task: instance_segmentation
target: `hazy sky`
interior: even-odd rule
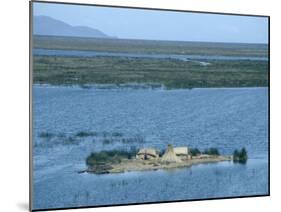
[[[268,25],[267,18],[259,17],[219,15],[196,13],[171,12],[165,11],[157,11],[134,9],[115,8],[103,7],[59,4],[43,3],[34,3],[34,15],[45,15],[65,22],[74,26],[87,26],[98,29],[111,36],[116,36],[120,38],[140,39],[163,40],[198,41],[223,42],[263,43],[268,42]]]

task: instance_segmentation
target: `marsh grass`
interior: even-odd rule
[[[135,83],[139,84],[143,83],[162,84],[166,89],[179,88],[212,87],[256,87],[268,85],[268,63],[264,61],[213,61],[211,65],[207,66],[203,66],[197,63],[185,62],[186,61],[140,58],[130,58],[130,59],[114,57],[96,57],[90,58],[72,57],[38,56],[34,56],[34,83],[44,83],[56,85],[79,85],[89,89],[88,84],[109,84],[117,85],[129,83]]]
[[[112,138],[103,138],[102,141],[103,144],[106,145],[112,144],[114,141]]]
[[[84,137],[97,136],[97,133],[95,132],[85,131],[81,131],[77,133],[76,136],[79,137]]]
[[[122,137],[124,134],[120,132],[114,132],[113,131],[112,136],[117,137]]]
[[[40,138],[44,138],[49,139],[53,138],[55,135],[55,134],[48,132],[41,132],[39,135]]]
[[[68,135],[66,135],[61,133],[57,135],[56,134],[52,134],[52,136],[44,136],[40,138],[44,138],[39,142],[34,142],[34,147],[50,147],[50,148],[61,145],[65,146],[70,145],[78,145],[79,143],[74,136]]]
[[[62,133],[42,132],[38,135],[40,139],[40,142],[34,142],[34,147],[53,147],[57,145],[77,145],[86,141],[90,141],[93,143],[101,142],[104,145],[110,145],[119,143],[126,144],[141,144],[145,143],[145,137],[140,134],[136,134],[131,136],[125,137],[125,134],[121,132],[115,131],[111,132],[105,131],[100,132],[88,131],[78,131],[80,132],[70,134]]]
[[[70,136],[66,137],[60,141],[58,141],[58,144],[67,145],[78,145],[79,143],[74,137]]]
[[[127,144],[134,143],[143,144],[145,143],[145,139],[144,136],[141,135],[141,134],[137,134],[131,137],[123,138],[122,137],[121,141],[123,144]]]
[[[109,132],[104,131],[101,133],[104,138],[105,138],[111,135]]]

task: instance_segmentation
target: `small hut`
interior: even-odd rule
[[[142,148],[144,149],[140,149],[136,156],[137,159],[147,160],[152,159],[157,159],[159,156],[154,148]]]
[[[178,156],[188,156],[188,147],[175,147],[174,150],[175,154]]]
[[[161,160],[162,162],[175,163],[181,162],[181,159],[178,157],[176,155],[174,151],[173,146],[169,144],[167,149],[163,156],[162,156]]]

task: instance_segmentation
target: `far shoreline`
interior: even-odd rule
[[[168,88],[164,85],[163,84],[151,83],[127,83],[121,84],[121,86],[117,84],[100,84],[96,83],[90,84],[59,84],[41,83],[37,83],[37,82],[32,84],[33,88],[37,88],[35,87],[42,88],[79,88],[85,90],[89,89],[98,90],[161,90],[165,91],[182,90],[202,90],[209,89],[207,90],[213,89],[211,90],[231,89],[229,90],[236,89],[267,89],[270,87],[268,86],[256,86],[234,87],[196,87],[188,88],[190,87],[182,88]]]

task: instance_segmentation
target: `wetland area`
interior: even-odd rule
[[[268,57],[268,46],[263,44],[206,43],[200,42],[145,41],[141,40],[79,38],[42,36],[34,36],[33,45],[33,166],[33,207],[36,209],[137,203],[260,195],[268,194]],[[186,146],[191,149],[198,148],[201,152],[212,147],[217,148],[221,155],[212,159],[214,163],[203,163],[195,159],[181,166],[170,164],[157,168],[152,164],[131,158],[115,165],[120,171],[103,174],[80,172],[88,169],[87,158],[94,153],[118,151],[134,152],[147,147],[164,150],[169,143],[176,147]],[[245,164],[232,162],[231,156],[235,149],[247,148],[248,160]]]

